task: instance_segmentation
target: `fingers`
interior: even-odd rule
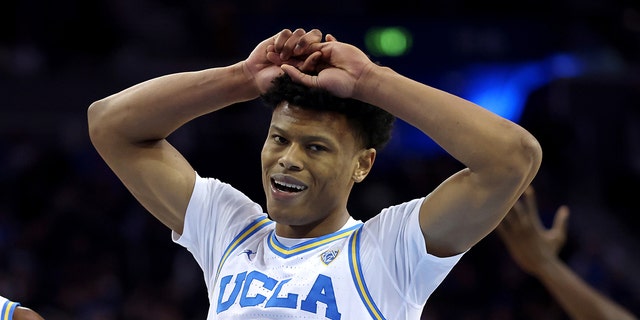
[[[553,223],[547,234],[551,238],[550,242],[552,246],[553,252],[557,255],[566,242],[567,236],[567,229],[569,213],[569,208],[565,205],[559,207],[554,218]]]
[[[539,221],[539,220],[536,195],[535,196],[535,191],[532,186],[529,186],[525,191],[523,195],[526,208],[526,212],[531,220],[532,221]]]
[[[279,53],[283,50],[282,49],[285,45],[287,40],[291,37],[293,33],[290,29],[284,29],[278,33],[275,37],[273,48],[274,52]]]
[[[298,40],[296,45],[293,50],[293,55],[301,55],[306,53],[309,46],[315,43],[320,43],[322,40],[322,34],[320,30],[316,29],[312,29],[312,30],[306,33]]]
[[[311,54],[304,60],[300,66],[296,66],[303,72],[308,73],[312,73],[318,70],[318,63],[322,54],[320,51],[316,51]]]
[[[284,62],[280,59],[280,55],[277,53],[272,51],[268,51],[266,57],[269,61],[275,65],[282,65],[283,63]]]
[[[286,60],[282,60],[280,54],[273,52],[267,52],[267,59],[275,65],[281,66],[285,64],[292,66],[298,69],[303,72],[308,73],[316,73],[319,68],[320,57],[323,56],[321,52],[317,51],[312,53],[306,57],[297,57],[293,56]]]
[[[558,208],[555,215],[552,226],[552,229],[557,230],[562,233],[566,234],[567,227],[569,214],[570,212],[568,206],[564,205]]]
[[[305,73],[301,71],[297,68],[291,65],[287,64],[283,64],[281,67],[283,71],[287,73],[291,77],[294,82],[300,83],[308,87],[319,87],[318,77]]]
[[[523,204],[521,200],[518,200],[509,211],[502,221],[499,225],[500,228],[505,229],[505,232],[513,229],[518,227],[520,223],[521,219],[522,213],[526,211]]]
[[[507,237],[508,233],[508,231],[503,223],[500,223],[495,229],[496,232],[500,238],[504,239]]]
[[[285,61],[289,59],[293,54],[293,49],[297,46],[299,41],[306,33],[304,29],[298,28],[288,37],[279,49],[276,43],[276,50],[281,49],[279,50],[281,60]]]
[[[285,64],[295,67],[304,73],[308,73],[315,74],[326,67],[326,63],[322,62],[324,44],[328,42],[337,42],[337,40],[333,35],[329,34],[325,37],[326,42],[322,43],[322,32],[317,29],[313,29],[308,32],[301,28],[298,28],[293,31],[289,29],[284,29],[277,34],[271,39],[271,43],[266,48],[266,56],[269,61],[275,65],[281,66]],[[312,82],[312,84],[317,86],[317,83]],[[301,83],[309,84],[303,81]]]
[[[273,51],[279,54],[282,61],[286,61],[291,57],[305,54],[308,50],[309,46],[315,43],[318,43],[322,41],[322,33],[317,29],[313,29],[308,32],[301,28],[297,28],[293,32],[288,29],[282,30],[275,38],[273,46]]]

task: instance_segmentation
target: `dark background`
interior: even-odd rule
[[[640,281],[638,203],[640,172],[640,9],[637,1],[574,0],[550,1],[418,1],[414,0],[293,2],[279,1],[124,1],[26,1],[4,1],[0,8],[0,270],[0,294],[35,309],[49,319],[205,319],[208,302],[201,271],[188,252],[170,241],[170,232],[139,205],[103,163],[87,139],[86,110],[90,103],[141,81],[168,73],[226,65],[244,59],[258,42],[284,28],[317,28],[364,49],[364,33],[374,26],[404,26],[413,34],[413,48],[403,57],[372,57],[412,78],[463,96],[473,70],[544,60],[558,53],[568,53],[583,66],[580,73],[548,79],[527,88],[519,123],[536,135],[545,150],[542,168],[534,181],[544,222],[548,225],[558,205],[568,204],[572,210],[568,242],[561,255],[589,284],[640,315]],[[424,319],[567,319],[541,285],[516,268],[499,240],[492,234],[470,251],[428,301]],[[180,128],[171,138],[202,175],[213,175],[231,183],[262,204],[263,198],[260,181],[259,152],[269,118],[257,101],[228,108]],[[383,150],[371,176],[355,189],[349,211],[364,220],[384,207],[423,195],[459,168],[459,164],[435,148],[425,148],[400,126],[388,149]]]

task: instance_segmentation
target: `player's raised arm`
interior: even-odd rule
[[[172,132],[190,120],[233,104],[255,98],[269,87],[272,79],[283,72],[278,64],[273,62],[279,59],[298,66],[305,62],[296,60],[291,56],[322,37],[318,29],[306,33],[302,28],[294,31],[284,30],[260,43],[246,60],[229,66],[166,75],[143,82],[95,102],[88,108],[88,122],[91,141],[101,156],[138,201],[166,226],[178,233],[182,232],[185,212],[195,180],[195,172],[187,161],[166,139]]]
[[[518,125],[462,98],[407,78],[391,69],[375,64],[360,50],[354,46],[336,41],[316,44],[322,55],[322,67],[317,76],[302,74],[292,67],[286,65],[282,68],[295,79],[309,86],[318,86],[328,90],[338,96],[354,98],[381,107],[419,129],[431,138],[467,168],[453,175],[432,192],[423,204],[420,216],[420,223],[429,253],[440,256],[449,256],[466,251],[493,230],[533,179],[539,168],[542,156],[540,145],[530,133]]]
[[[560,258],[559,253],[567,238],[567,223],[570,211],[568,205],[560,206],[556,211],[552,226],[548,229],[543,225],[538,212],[537,201],[534,188],[530,186],[523,194],[496,229],[497,233],[515,262],[523,271],[538,279],[570,317],[575,320],[588,319],[617,320],[637,320],[637,317],[624,307],[592,286],[575,272]]]

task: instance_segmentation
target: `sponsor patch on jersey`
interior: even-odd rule
[[[333,261],[336,258],[340,251],[339,249],[330,249],[328,250],[323,252],[320,256],[321,259],[324,264],[327,265]]]

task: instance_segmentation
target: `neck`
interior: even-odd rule
[[[312,224],[299,226],[297,225],[289,225],[281,223],[276,223],[276,235],[288,238],[313,238],[323,236],[340,230],[346,223],[350,216],[348,213],[337,218],[333,219],[322,220]]]

